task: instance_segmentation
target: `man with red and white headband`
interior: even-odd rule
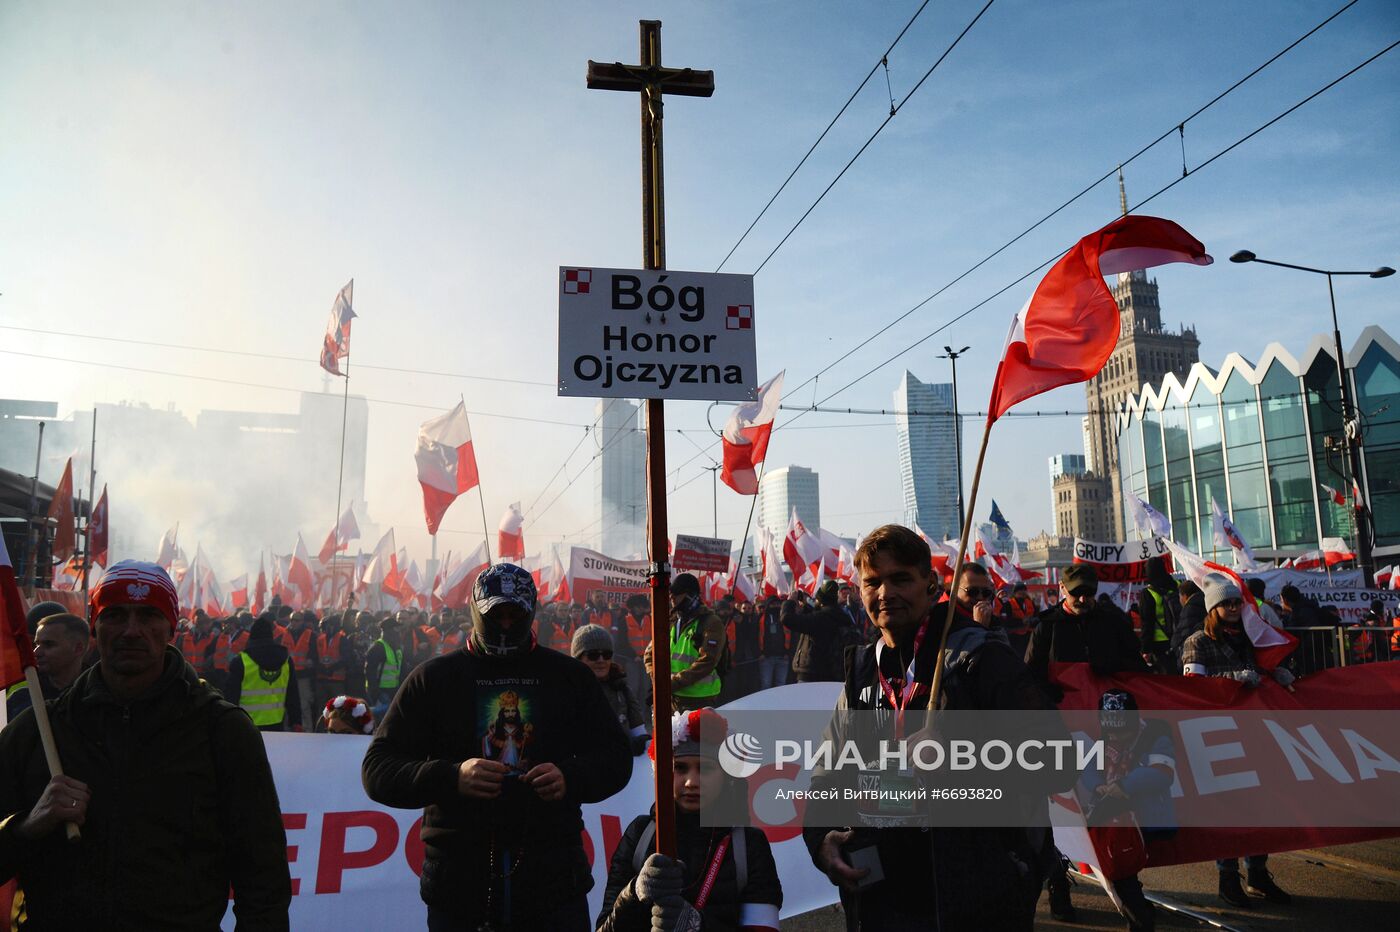
[[[203,681],[171,643],[178,617],[177,591],[163,569],[151,563],[124,560],[112,566],[90,594],[89,610],[101,662],[82,674],[61,697],[46,703],[64,775],[50,777],[32,709],[0,732],[0,883],[16,876],[25,892],[28,921],[35,929],[217,929],[231,899],[239,929],[287,930],[291,888],[279,803],[261,736],[247,715]],[[80,826],[81,840],[65,840],[67,823]]]

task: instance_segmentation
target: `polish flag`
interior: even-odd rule
[[[297,591],[300,597],[300,607],[308,607],[313,603],[315,596],[315,585],[308,552],[300,533],[298,533],[297,541],[286,574],[286,582]]]
[[[1349,547],[1343,538],[1335,537],[1322,539],[1322,556],[1327,566],[1330,567],[1348,561],[1356,560],[1356,555]]]
[[[256,614],[260,614],[265,606],[267,601],[268,589],[266,574],[264,566],[264,556],[260,551],[259,569],[254,590],[251,609]]]
[[[391,527],[377,544],[361,578],[362,583],[373,593],[385,592],[396,594],[398,575],[397,552],[393,530]],[[389,580],[393,580],[393,587],[386,584]]]
[[[773,423],[780,404],[784,372],[779,373],[758,389],[756,399],[736,406],[722,432],[723,464],[720,479],[739,494],[752,495],[758,492],[757,468],[764,461]]]
[[[1363,507],[1363,503],[1359,483],[1354,477],[1352,483],[1352,500],[1355,508],[1359,509]]]
[[[359,539],[360,533],[353,511],[353,500],[340,517],[337,525],[328,535],[318,555],[319,563],[329,564],[336,553],[346,551],[350,540]]]
[[[559,603],[565,603],[571,601],[571,587],[568,572],[562,562],[558,545],[553,545],[552,550],[552,582],[553,594],[552,601]]]
[[[999,364],[989,404],[989,424],[1019,402],[1059,386],[1085,381],[1099,372],[1117,344],[1120,328],[1119,308],[1104,280],[1103,275],[1144,269],[1173,262],[1207,265],[1213,261],[1200,242],[1171,220],[1131,215],[1118,219],[1082,239],[1050,269],[1012,323],[1003,358]]]
[[[4,542],[4,536],[0,534],[0,692],[25,679],[25,669],[35,667],[32,643],[26,622],[26,609],[18,587],[13,567]]]
[[[823,528],[817,528],[817,534],[823,548],[822,558],[827,578],[838,578],[841,564],[841,552],[846,545],[839,537]]]
[[[67,462],[61,478],[56,488],[47,513],[47,517],[56,521],[57,526],[52,543],[51,552],[53,557],[58,560],[65,560],[76,551],[76,536],[73,500],[73,462],[71,456]]]
[[[158,545],[158,551],[155,562],[164,569],[170,572],[177,555],[178,521],[175,526],[163,534]]]
[[[473,586],[478,575],[489,567],[486,544],[485,540],[464,559],[457,562],[445,576],[441,588],[441,599],[449,608],[458,609],[466,607],[470,600]]]
[[[249,597],[248,585],[249,577],[246,573],[229,582],[229,596],[233,609],[247,608],[249,604]]]
[[[1320,486],[1331,500],[1334,503],[1339,506],[1345,506],[1347,502],[1346,496],[1343,492],[1324,483],[1319,483]]]
[[[420,425],[415,454],[418,478],[422,489],[427,528],[430,535],[436,534],[443,516],[456,497],[478,485],[479,479],[467,413],[462,401],[450,411]]]
[[[789,526],[783,542],[783,558],[792,570],[794,586],[800,582],[805,575],[809,573],[812,564],[822,561],[823,547],[819,538],[808,532],[793,506],[791,513]]]
[[[339,292],[333,304],[323,342],[320,364],[324,370],[334,375],[346,375],[340,370],[339,361],[348,357],[351,326],[351,320],[357,316],[353,310],[353,278]]]
[[[930,562],[932,571],[946,584],[951,582],[953,567],[957,557],[957,545],[936,541],[915,524],[914,531],[923,539],[930,549]]]
[[[1243,619],[1245,631],[1254,647],[1256,660],[1261,668],[1271,671],[1292,653],[1298,642],[1295,636],[1272,626],[1262,618],[1257,608],[1258,603],[1241,577],[1233,570],[1207,560],[1171,540],[1163,540],[1169,550],[1175,567],[1199,586],[1203,585],[1206,576],[1216,573],[1229,577],[1238,588],[1244,601]]]
[[[518,561],[524,558],[525,552],[523,540],[523,516],[520,510],[520,502],[515,502],[507,508],[500,521],[498,529],[498,545],[497,558],[502,561]]]
[[[1323,552],[1319,550],[1309,550],[1292,559],[1291,568],[1304,571],[1321,569],[1324,565],[1324,559]]]
[[[725,587],[727,591],[734,592],[739,601],[747,601],[751,602],[755,600],[756,593],[752,579],[747,574],[742,572],[737,562],[731,557],[728,583]]]
[[[91,513],[89,525],[89,541],[90,565],[106,566],[108,561],[108,518],[109,512],[107,488],[105,484],[103,491]]]
[[[775,595],[786,595],[791,591],[782,569],[782,560],[779,554],[775,536],[766,528],[760,526],[758,535],[759,543],[759,550],[763,569],[762,588],[764,596]]]
[[[1374,577],[1374,581],[1376,589],[1384,589],[1389,588],[1392,579],[1394,575],[1395,567],[1391,565],[1377,570]]]
[[[399,603],[406,608],[415,605],[420,608],[424,607],[421,591],[423,584],[422,576],[417,563],[415,559],[409,563],[409,567],[405,575],[399,594]]]

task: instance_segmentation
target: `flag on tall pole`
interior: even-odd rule
[[[336,527],[332,529],[325,541],[318,555],[318,560],[323,564],[330,563],[334,555],[347,549],[349,541],[359,538],[360,533],[353,510],[353,501],[341,516]]]
[[[1324,483],[1318,483],[1334,504],[1341,506],[1345,506],[1347,502],[1346,496],[1343,492]]]
[[[108,560],[108,518],[109,512],[107,487],[104,483],[104,489],[92,511],[89,523],[89,542],[90,564],[106,567]]]
[[[524,558],[525,552],[523,540],[523,516],[520,509],[520,502],[509,505],[500,521],[498,529],[498,543],[497,558],[502,561],[513,560],[518,561]]]
[[[1173,221],[1148,216],[1126,215],[1083,238],[1051,268],[1013,322],[1004,354],[995,378],[988,417],[993,422],[1018,402],[1060,386],[1086,381],[1101,370],[1119,339],[1120,310],[1102,276],[1178,262],[1207,265],[1213,261],[1200,242]]]
[[[340,369],[339,362],[348,356],[351,327],[351,320],[357,316],[353,309],[353,278],[338,293],[331,310],[321,353],[320,364],[325,371],[338,376],[346,375]]]
[[[76,548],[76,533],[73,500],[73,462],[71,456],[67,462],[61,478],[56,488],[47,513],[48,518],[55,520],[57,524],[51,551],[52,555],[56,560],[63,561],[72,556]]]
[[[467,413],[463,401],[447,413],[424,422],[420,427],[415,454],[418,478],[422,489],[428,533],[435,536],[444,513],[458,496],[478,485],[479,478]]]
[[[757,468],[764,461],[774,419],[780,404],[785,369],[760,387],[754,400],[740,404],[733,411],[722,432],[723,466],[720,477],[723,482],[740,494],[753,495],[758,491]]]
[[[178,555],[177,541],[179,522],[176,525],[163,534],[158,545],[158,551],[155,562],[158,566],[170,572]]]

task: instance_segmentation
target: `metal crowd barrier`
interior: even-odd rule
[[[1384,626],[1348,626],[1285,627],[1284,629],[1298,638],[1299,644],[1289,663],[1296,674],[1303,675],[1327,668],[1393,660],[1400,660],[1400,628]]]

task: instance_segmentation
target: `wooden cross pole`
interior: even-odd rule
[[[663,400],[652,398],[646,403],[647,483],[653,658],[653,730],[655,745],[656,837],[658,852],[674,857],[676,851],[674,799],[672,792],[672,750],[670,736],[670,575],[665,487],[665,436]],[[640,65],[588,62],[586,83],[589,89],[639,92],[641,108],[643,267],[649,270],[665,269],[665,231],[662,129],[663,94],[709,98],[714,92],[713,72],[661,67],[660,21],[642,20],[640,24]]]

